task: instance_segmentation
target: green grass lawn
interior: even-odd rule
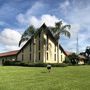
[[[23,67],[1,66],[0,69],[0,90],[90,90],[90,66],[74,66],[62,67],[52,68],[51,72],[49,73],[46,68],[29,67]]]

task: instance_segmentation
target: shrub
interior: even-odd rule
[[[64,63],[71,64],[71,59],[70,61],[69,57],[66,57]]]
[[[50,65],[53,67],[64,67],[68,66],[68,64],[62,63],[55,63]]]
[[[33,67],[46,67],[48,63],[30,63],[17,61],[6,61],[2,64],[5,66],[20,66]],[[68,65],[64,63],[52,63],[54,64],[49,64],[53,67],[66,67]]]
[[[29,64],[25,62],[21,62],[20,65],[21,66],[28,66]]]
[[[48,63],[29,63],[29,65],[27,66],[32,67],[46,67]],[[62,63],[60,64],[61,63],[57,64],[59,63],[55,63],[51,64],[49,63],[52,67],[66,67],[68,65],[64,63]]]
[[[2,63],[4,64],[2,65],[7,66],[19,66],[21,62],[19,61],[6,61]]]
[[[38,67],[46,67],[48,65],[44,63],[36,63],[34,64],[33,65],[33,66]]]

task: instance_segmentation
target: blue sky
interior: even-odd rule
[[[71,31],[71,38],[69,39],[66,37],[62,35],[60,41],[61,44],[66,51],[76,51],[76,41],[77,35],[78,33],[79,43],[79,52],[85,50],[86,46],[90,46],[90,34],[89,36],[90,30],[90,0],[0,0],[0,52],[8,51],[12,50],[19,49],[18,44],[19,41],[22,34],[27,28],[29,25],[33,24],[36,28],[41,26],[44,22],[49,26],[53,26],[56,24],[54,23],[61,20],[65,23],[63,24],[70,24],[72,28],[71,27],[70,33]]]

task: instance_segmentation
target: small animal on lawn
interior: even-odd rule
[[[51,67],[51,65],[49,64],[47,64],[47,68],[50,73]]]

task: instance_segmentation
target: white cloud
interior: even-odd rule
[[[76,24],[71,24],[71,30],[70,28],[71,38],[76,38],[76,37],[80,30],[80,25]]]
[[[25,23],[25,19],[23,14],[20,13],[17,17],[16,17],[19,23],[24,24]]]
[[[40,12],[44,6],[46,4],[44,4],[40,2],[36,2],[33,6],[32,4],[32,7],[31,7],[27,10],[25,14],[20,13],[20,14],[17,15],[16,19],[17,19],[19,23],[24,24],[29,24],[29,22],[32,16],[36,14],[38,13],[36,12]]]
[[[53,14],[53,16],[46,14],[48,15],[43,15],[41,18],[41,23],[44,23],[45,22],[47,26],[55,26],[55,22],[57,22],[61,20],[59,19],[55,16]]]
[[[45,4],[44,4],[40,2],[36,2],[34,5],[33,4],[31,8],[27,10],[26,15],[27,16],[33,15],[34,14],[39,11],[40,11],[40,9],[44,7]]]
[[[48,26],[55,26],[55,22],[61,21],[57,18],[57,17],[49,15],[50,14],[45,14],[47,15],[42,15],[40,19],[36,18],[38,17],[32,16],[29,22],[31,24],[35,26],[36,28],[39,27],[44,23]]]
[[[7,28],[6,28],[1,32],[0,33],[0,44],[3,45],[3,46],[5,50],[10,50],[8,51],[13,50],[20,49],[18,47],[18,43],[21,37],[21,34],[18,32],[14,30]]]
[[[44,23],[48,26],[55,26],[55,22],[57,22],[61,20],[56,17],[57,16],[47,14],[43,15],[39,18],[35,17],[36,16],[32,16],[28,17],[25,21],[26,16],[25,18],[24,14],[18,16],[18,21],[21,22],[25,23],[29,25],[34,25],[37,29],[39,27]],[[21,18],[22,18],[22,19],[21,20]]]
[[[69,0],[65,0],[65,1],[59,4],[59,8],[58,9],[62,11],[62,12],[66,14],[67,12],[68,7],[69,9],[70,4]]]
[[[69,0],[64,0],[66,1],[60,4],[60,8],[65,9],[70,5],[70,4]]]
[[[12,45],[14,46],[12,46],[6,45],[4,49],[6,50],[4,51],[8,50],[7,51],[17,50],[21,49],[17,46]]]
[[[47,26],[53,26],[56,24],[54,23],[61,20],[56,17],[56,16],[48,14],[43,14],[39,17],[36,17],[36,14],[43,11],[43,8],[45,8],[45,4],[40,2],[36,2],[33,6],[24,13],[22,13],[18,14],[16,18],[19,23],[24,25],[24,24],[28,25],[32,25],[31,24],[35,26],[36,28],[39,27],[44,23],[46,23]]]
[[[31,17],[32,18],[28,19],[29,26],[30,24],[35,26],[36,28],[40,26],[40,22],[35,16],[31,16]]]

